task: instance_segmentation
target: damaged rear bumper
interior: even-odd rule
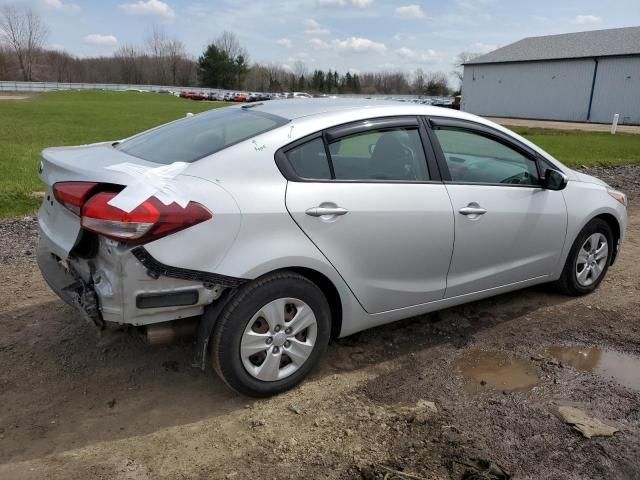
[[[158,262],[142,247],[132,248],[115,241],[100,237],[96,239],[98,244],[95,254],[88,258],[73,256],[73,250],[66,260],[60,258],[46,233],[41,228],[38,250],[38,263],[44,278],[55,293],[66,302],[80,311],[84,318],[101,327],[107,322],[136,325],[147,325],[201,315],[205,306],[217,300],[225,289],[237,287],[245,280],[208,273],[171,267]]]

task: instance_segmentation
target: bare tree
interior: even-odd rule
[[[231,59],[235,59],[239,57],[243,58],[245,63],[249,63],[249,58],[248,53],[244,47],[242,47],[237,37],[234,33],[225,30],[214,42],[215,46],[220,50],[227,54]]]
[[[422,69],[418,68],[415,72],[412,87],[415,94],[419,95],[423,95],[425,91],[425,78],[424,73]]]
[[[169,40],[164,29],[158,25],[153,25],[150,33],[146,40],[147,49],[152,59],[153,74],[150,82],[163,85],[166,84],[168,75],[167,72],[168,67],[166,59],[167,55],[166,51]]]
[[[143,69],[144,57],[141,51],[134,45],[126,44],[123,45],[115,52],[114,57],[118,62],[120,66],[121,78],[124,83],[137,84],[143,83]]]
[[[39,15],[31,9],[27,7],[20,8],[12,5],[3,5],[0,10],[0,40],[8,45],[15,53],[24,82],[33,80],[33,68],[39,53],[48,35],[48,28],[42,21]]]
[[[307,77],[308,75],[308,70],[306,64],[300,60],[296,60],[293,65],[292,72],[293,70],[294,75],[298,78],[302,76]]]
[[[464,64],[482,55],[481,53],[464,51],[459,53],[456,57],[455,68],[451,73],[454,76],[461,82],[463,81]]]
[[[10,80],[13,67],[12,63],[12,52],[7,48],[0,44],[0,80]]]

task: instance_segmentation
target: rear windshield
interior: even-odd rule
[[[168,124],[136,136],[117,145],[116,148],[130,155],[149,161],[162,164],[170,164],[174,162],[193,162],[237,143],[285,124],[289,121],[281,117],[250,109],[236,108],[219,108],[201,114]]]

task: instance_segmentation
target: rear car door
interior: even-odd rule
[[[308,137],[280,150],[276,156],[280,169],[289,180],[286,195],[286,206],[296,223],[339,272],[367,312],[376,313],[443,299],[452,250],[454,229],[451,205],[437,168],[422,122],[414,117],[393,117],[356,122],[345,125]]]
[[[453,206],[455,219],[455,244],[447,281],[446,298],[452,297],[545,277],[556,271],[566,236],[567,214],[562,192],[546,190],[541,187],[540,178],[544,168],[537,154],[502,132],[471,122],[438,118],[432,118],[430,134],[445,184]]]

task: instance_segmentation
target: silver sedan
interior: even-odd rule
[[[584,295],[600,285],[625,238],[626,196],[593,177],[571,170],[529,141],[485,119],[453,110],[387,101],[301,99],[294,102],[268,102],[213,110],[165,125],[124,140],[71,148],[53,148],[43,151],[40,175],[48,187],[39,214],[40,233],[39,263],[44,276],[54,291],[100,329],[109,324],[135,324],[156,337],[171,331],[180,319],[197,319],[196,366],[212,365],[229,386],[247,395],[267,396],[297,385],[319,361],[331,337],[343,337],[374,326],[541,283],[552,283],[566,295]]]

